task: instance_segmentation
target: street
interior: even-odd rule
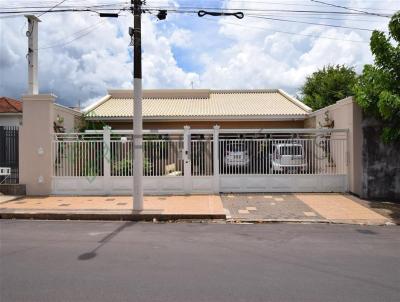
[[[396,226],[367,227],[354,225],[302,224],[222,224],[178,223],[163,224],[124,222],[35,221],[1,220],[0,224],[1,254],[0,272],[1,290],[0,301],[156,301],[319,301],[398,301],[400,296],[400,228]]]

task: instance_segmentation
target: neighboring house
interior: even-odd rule
[[[22,120],[22,102],[11,98],[5,97],[0,97],[0,126],[18,126],[21,124]]]
[[[197,89],[161,89],[157,90],[143,90],[143,123],[144,129],[181,129],[186,125],[196,128],[210,129],[217,124],[224,128],[303,128],[305,120],[311,111],[309,107],[281,90],[219,90]],[[107,125],[114,129],[132,129],[133,105],[133,92],[129,90],[109,90],[107,95],[94,104],[84,110],[86,120],[100,125]]]
[[[22,123],[23,106],[23,102],[11,98],[5,97],[0,97],[0,126],[20,126]],[[77,110],[69,108],[59,104],[54,103],[54,118],[55,126],[64,131],[69,132],[74,132],[79,125],[82,115],[82,113]]]
[[[76,132],[78,129],[81,123],[82,118],[82,114],[80,111],[58,104],[54,104],[54,117],[56,125],[58,125],[62,127],[65,132]]]

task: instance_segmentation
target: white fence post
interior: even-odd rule
[[[105,194],[110,194],[111,192],[111,136],[111,129],[108,125],[103,128],[104,129],[103,136],[103,168],[104,190]]]
[[[185,194],[190,194],[192,190],[191,175],[191,141],[190,126],[184,126],[184,136],[183,134],[184,142],[184,152],[183,156],[184,162],[184,190]]]
[[[219,180],[220,182],[219,173],[219,165],[220,167],[219,158],[219,132],[220,126],[216,124],[213,128],[213,165],[214,185],[214,193],[218,194],[220,191],[220,187]]]

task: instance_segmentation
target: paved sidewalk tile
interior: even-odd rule
[[[253,193],[247,194],[222,194],[221,197],[223,205],[229,212],[230,218],[234,220],[251,221],[269,220],[282,221],[319,221],[324,220],[324,218],[292,194],[271,194],[269,195]]]
[[[344,194],[308,194],[304,193],[302,194],[295,194],[296,197],[307,205],[320,215],[333,222],[345,222],[349,221],[362,223],[364,222],[370,224],[382,224],[390,220],[352,200],[353,197],[347,196]]]
[[[132,210],[132,197],[126,196],[114,196],[110,197],[100,196],[45,196],[41,197],[27,197],[20,199],[0,203],[0,212],[4,213],[8,211],[19,212],[27,212],[31,211],[36,213],[45,212],[73,213],[74,212],[100,212],[107,213],[107,211],[115,213],[117,211],[127,211]],[[221,198],[217,195],[192,195],[188,196],[144,196],[144,207],[146,211],[152,211],[152,213],[156,213],[168,215],[178,214],[211,215],[225,215],[225,211],[222,205]]]

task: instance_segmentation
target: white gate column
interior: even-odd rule
[[[192,182],[191,171],[191,141],[190,126],[184,126],[184,136],[183,134],[184,144],[183,156],[184,164],[184,193],[186,194],[190,194],[192,190],[192,185],[191,180]]]
[[[104,190],[105,194],[110,194],[111,192],[111,167],[110,169],[111,163],[111,129],[108,125],[103,128],[103,166],[104,186]]]
[[[220,192],[220,187],[219,166],[219,132],[220,126],[216,124],[213,128],[213,165],[214,185],[214,193],[217,194]]]

